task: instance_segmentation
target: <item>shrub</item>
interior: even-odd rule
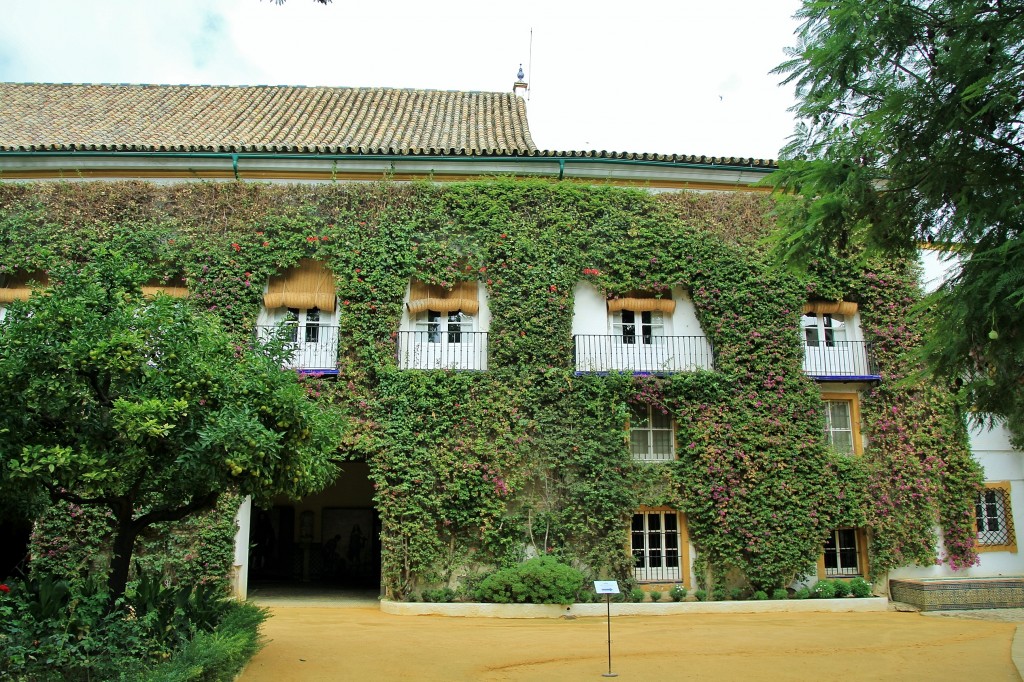
[[[422,590],[422,601],[426,602],[441,603],[449,603],[453,601],[455,597],[455,591],[448,587],[441,588]]]
[[[806,599],[810,598],[811,594],[810,590],[806,587],[800,587],[794,594],[794,599]]]
[[[863,577],[856,577],[851,580],[849,585],[852,596],[859,598],[865,598],[871,596],[871,585]]]
[[[764,591],[758,590],[753,593],[752,598],[754,600],[768,600],[768,594]]]
[[[744,591],[742,588],[734,587],[728,590],[726,599],[735,601],[742,600],[744,595]]]
[[[583,585],[584,577],[580,571],[561,563],[549,556],[539,556],[513,567],[501,569],[485,577],[480,583],[475,596],[479,601],[498,603],[525,603],[572,604]]]
[[[680,602],[686,597],[687,593],[687,589],[681,585],[674,585],[669,591],[669,597],[675,602]]]
[[[840,580],[833,581],[834,593],[835,598],[841,598],[847,596],[850,592],[850,588],[847,582]]]
[[[830,599],[835,597],[835,584],[831,581],[827,580],[823,580],[817,582],[812,589],[812,594],[815,598],[826,599]]]
[[[706,590],[701,589],[697,589],[694,593],[695,598],[699,601],[704,602],[707,598],[707,594]]]
[[[784,588],[777,588],[772,591],[771,596],[771,600],[785,600],[789,598],[789,592]]]
[[[722,588],[715,588],[712,593],[715,601],[725,601],[727,597],[726,589]]]
[[[659,602],[662,597],[662,593],[659,591],[649,591],[649,595],[651,602]]]
[[[630,597],[631,601],[636,602],[641,602],[644,600],[645,594],[642,589],[638,588],[634,588],[630,590]]]

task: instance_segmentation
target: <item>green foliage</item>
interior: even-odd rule
[[[696,589],[693,594],[697,601],[702,602],[707,601],[707,591],[703,589]]]
[[[163,296],[144,302],[133,278],[142,266],[127,264],[115,253],[81,267],[54,267],[49,295],[14,303],[0,330],[0,370],[5,408],[0,414],[0,456],[10,487],[43,490],[54,500],[107,510],[113,533],[110,556],[111,600],[122,595],[137,537],[151,525],[179,520],[211,507],[229,487],[265,500],[275,494],[302,495],[326,485],[334,470],[327,458],[338,443],[338,426],[320,406],[307,400],[293,373],[280,370],[280,355],[235,344],[214,317],[196,311],[190,304]]]
[[[144,576],[137,589],[113,609],[108,609],[109,594],[97,580],[76,587],[51,577],[11,583],[9,593],[0,593],[0,646],[5,662],[5,679],[20,680],[166,679],[199,680],[230,679],[257,649],[257,627],[266,614],[254,606],[228,601],[223,592],[209,585],[195,588],[167,588],[156,579]]]
[[[796,599],[807,599],[811,597],[811,590],[806,587],[802,587],[795,591],[793,598]]]
[[[669,591],[669,596],[673,602],[680,602],[686,597],[687,593],[687,589],[680,585],[674,585]]]
[[[906,354],[921,338],[898,332],[916,298],[902,265],[863,272],[860,265],[823,259],[812,272],[794,276],[777,269],[753,240],[771,231],[771,200],[762,195],[697,193],[665,195],[564,183],[498,180],[443,185],[386,183],[303,186],[194,183],[162,187],[139,183],[0,184],[0,260],[8,270],[31,271],[94,261],[109,251],[138,266],[132,282],[185,275],[192,303],[216,318],[243,350],[259,311],[261,287],[268,277],[306,257],[319,259],[333,272],[340,301],[338,380],[306,379],[296,389],[313,411],[344,425],[338,457],[367,461],[382,525],[382,580],[392,597],[405,598],[484,567],[512,567],[533,550],[628,585],[633,559],[624,548],[631,514],[640,506],[668,506],[685,514],[690,539],[698,552],[698,578],[717,584],[732,570],[764,592],[786,585],[817,557],[830,528],[872,527],[871,565],[880,570],[924,556],[937,520],[953,541],[948,559],[966,563],[974,557],[964,534],[977,473],[956,423],[955,405],[943,391],[890,387],[888,376],[910,376]],[[715,369],[655,377],[575,375],[572,347],[573,287],[584,281],[613,296],[634,290],[688,292],[715,353]],[[823,445],[820,391],[802,372],[798,317],[807,297],[837,298],[858,295],[865,334],[880,345],[886,381],[863,407],[868,424],[896,408],[901,418],[892,439],[868,432],[872,444],[863,458],[839,457]],[[410,278],[444,286],[469,279],[485,283],[491,316],[487,373],[398,370],[394,338]],[[238,384],[248,402],[208,432],[240,452],[223,453],[215,485],[266,482],[257,460],[266,432],[250,446],[246,414],[272,432],[278,405],[254,403],[268,388],[247,377]],[[182,382],[190,397],[168,392],[119,404],[117,442],[142,452],[188,403],[188,420],[211,417],[195,404],[207,386]],[[678,461],[654,467],[632,461],[625,429],[629,404],[650,405],[671,415],[677,428]],[[296,492],[330,477],[326,469],[281,463]],[[96,335],[104,358],[116,358],[112,335]],[[926,500],[905,506],[895,503],[920,490]]]
[[[833,580],[834,596],[837,598],[845,597],[851,593],[850,586],[846,581],[840,580]]]
[[[860,577],[852,578],[849,584],[850,593],[853,597],[860,598],[865,598],[871,596],[871,585],[864,579]]]
[[[1024,191],[1024,133],[1019,85],[1024,56],[1018,47],[1024,39],[1024,7],[1019,1],[953,0],[895,3],[884,0],[844,0],[829,3],[807,0],[798,14],[803,20],[798,45],[777,71],[797,86],[799,116],[803,119],[772,182],[792,196],[780,206],[782,230],[775,236],[778,253],[786,261],[807,263],[823,257],[857,258],[878,252],[907,254],[926,236],[948,246],[962,262],[954,277],[935,295],[931,331],[923,353],[933,374],[949,383],[963,382],[962,396],[977,408],[978,421],[992,415],[1005,420],[1019,441],[1024,437],[1024,389],[1018,379],[1024,371],[1024,337],[1018,320],[1024,296],[1024,218],[1019,199]]]
[[[769,596],[765,591],[757,590],[752,594],[751,599],[760,601],[763,600],[768,600]]]
[[[662,592],[655,590],[648,592],[649,597],[651,602],[659,602],[662,597]]]
[[[181,648],[173,653],[167,662],[155,667],[140,678],[146,682],[230,682],[237,678],[243,667],[261,648],[259,627],[268,615],[266,611],[250,602],[234,603],[215,630],[199,632]]]
[[[770,600],[785,600],[789,598],[789,592],[784,588],[775,588],[771,593]]]
[[[811,588],[810,593],[813,598],[824,599],[830,599],[836,597],[836,586],[835,582],[828,580],[820,580]]]
[[[629,591],[630,601],[638,603],[643,601],[645,597],[645,593],[642,589],[638,588],[634,588]]]
[[[539,556],[513,567],[501,569],[489,575],[479,583],[476,594],[477,599],[483,602],[508,603],[569,604],[573,603],[584,584],[583,574],[574,568],[558,562],[553,556]]]
[[[423,590],[420,601],[434,603],[450,603],[455,599],[456,595],[455,591],[448,587]]]

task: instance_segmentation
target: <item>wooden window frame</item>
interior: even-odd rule
[[[857,577],[867,579],[869,571],[868,539],[866,530],[862,528],[852,528],[855,533],[855,540],[857,552],[858,575],[827,575],[825,564],[825,555],[823,550],[819,555],[817,562],[817,576],[819,580],[850,580]],[[849,526],[831,529],[829,533],[834,533],[840,530],[852,529]]]
[[[850,403],[850,410],[851,426],[853,445],[853,451],[852,456],[861,456],[863,453],[863,442],[861,432],[861,417],[859,407],[859,393],[822,393],[821,398],[823,404],[827,401],[842,401]],[[831,442],[828,438],[829,434],[826,431],[825,435],[827,442]]]
[[[669,506],[641,506],[630,515],[630,524],[627,528],[625,549],[628,556],[633,560],[632,539],[632,520],[634,515],[653,513],[674,514],[677,521],[677,531],[679,535],[679,566],[680,576],[678,581],[667,580],[637,580],[637,582],[645,586],[663,586],[667,588],[679,584],[683,585],[687,590],[691,589],[690,566],[690,556],[688,528],[685,515]],[[634,567],[632,575],[636,576]]]
[[[676,424],[674,418],[669,415],[670,425],[668,430],[670,434],[671,457],[664,459],[641,459],[636,457],[632,450],[632,437],[633,429],[631,417],[627,419],[626,429],[630,450],[630,455],[633,461],[650,463],[655,464],[678,460],[678,444],[676,441]],[[653,424],[652,413],[654,408],[650,405],[645,405],[648,412],[648,427],[644,430],[648,436],[648,454],[650,454],[653,446],[653,430],[662,431],[666,429],[654,429]],[[630,405],[630,413],[632,413],[633,408],[640,407],[642,405]]]

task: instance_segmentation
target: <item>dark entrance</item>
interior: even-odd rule
[[[27,569],[27,561],[32,524],[29,520],[6,520],[0,523],[0,583],[8,576],[23,576]]]
[[[250,528],[249,589],[254,590],[292,586],[321,587],[326,590],[343,589],[378,589],[380,582],[380,521],[372,501],[373,489],[364,463],[348,463],[337,480],[325,490],[297,502],[277,499],[269,509],[253,508]]]

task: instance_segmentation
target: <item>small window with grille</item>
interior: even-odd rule
[[[1010,488],[1008,483],[990,484],[978,493],[975,502],[975,509],[978,551],[1016,551],[1016,539],[1010,502]]]
[[[645,511],[634,514],[631,526],[631,550],[634,561],[634,578],[640,582],[681,582],[684,578],[683,569],[685,548],[678,513],[670,511]]]

